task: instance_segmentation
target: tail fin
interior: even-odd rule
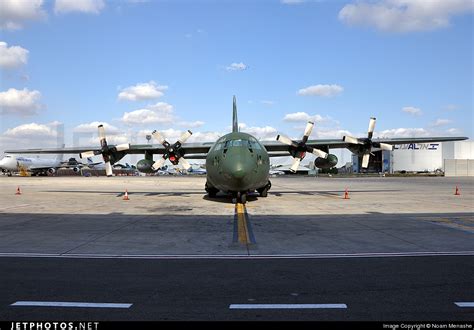
[[[234,94],[233,101],[233,119],[232,132],[237,132],[239,131],[238,124],[237,113],[237,109],[236,98]]]

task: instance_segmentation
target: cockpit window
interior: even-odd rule
[[[257,150],[261,150],[262,148],[260,144],[255,138],[251,137],[248,139],[237,139],[224,141],[223,139],[218,139],[213,148],[213,151],[217,151],[223,149],[225,153],[229,147],[245,147],[249,149],[250,151]]]
[[[249,141],[249,148],[257,150],[260,150],[261,148],[261,146],[255,138],[250,138]]]
[[[237,139],[233,140],[229,140],[225,142],[225,144],[224,148],[233,147],[243,147],[241,146],[247,147],[248,145],[248,140],[240,139]]]

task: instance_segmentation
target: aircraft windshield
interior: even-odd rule
[[[262,146],[258,143],[256,139],[252,138],[248,140],[246,139],[238,139],[223,141],[218,141],[215,145],[213,149],[215,151],[223,149],[225,150],[229,148],[230,147],[245,147],[250,149],[251,150],[260,150]]]

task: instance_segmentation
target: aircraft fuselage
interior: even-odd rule
[[[207,187],[214,188],[229,193],[248,193],[246,192],[260,189],[268,184],[270,164],[268,154],[265,148],[256,138],[249,134],[240,132],[232,132],[218,139],[209,151],[206,158],[207,182]]]

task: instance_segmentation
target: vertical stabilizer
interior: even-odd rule
[[[233,119],[232,132],[237,132],[239,131],[238,126],[237,111],[236,98],[234,94],[233,99]]]

